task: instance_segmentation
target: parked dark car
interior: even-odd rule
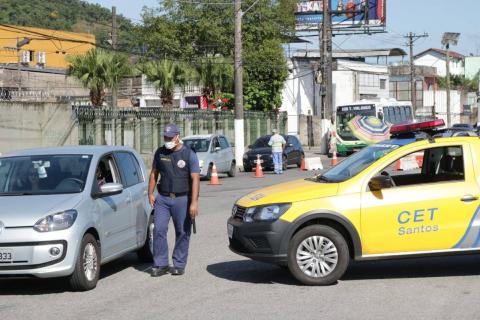
[[[452,129],[461,129],[469,131],[476,131],[474,126],[470,124],[458,123],[452,125]]]
[[[266,135],[257,139],[254,144],[249,146],[243,157],[243,166],[245,171],[248,172],[252,171],[256,166],[257,155],[260,155],[260,159],[264,161],[261,164],[263,169],[270,170],[274,170],[271,147],[268,144],[271,135]],[[299,141],[295,136],[289,135],[283,135],[286,141],[286,145],[283,154],[283,170],[286,170],[288,165],[294,165],[301,166],[302,158],[304,158],[304,151]]]

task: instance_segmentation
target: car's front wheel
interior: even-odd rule
[[[337,231],[329,226],[321,225],[313,225],[305,228],[296,233],[290,242],[288,256],[288,263],[289,269],[292,274],[297,280],[306,285],[328,285],[336,283],[341,277],[347,269],[350,260],[348,246],[343,236]]]
[[[77,258],[74,271],[69,280],[72,288],[76,291],[85,291],[90,290],[96,287],[99,278],[100,270],[100,254],[98,242],[93,235],[87,233],[84,236],[81,243],[79,254]]]
[[[228,171],[228,176],[231,177],[235,177],[236,173],[236,165],[235,161],[232,161],[229,172]]]

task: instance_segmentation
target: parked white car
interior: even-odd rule
[[[218,173],[227,173],[230,178],[236,175],[236,166],[233,149],[227,138],[225,136],[216,134],[211,134],[209,135],[196,135],[188,136],[182,139],[185,146],[192,148],[196,153],[199,160],[200,171],[200,176],[210,180],[213,164],[215,163]]]

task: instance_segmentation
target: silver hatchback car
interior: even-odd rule
[[[185,145],[193,149],[196,153],[199,160],[200,172],[200,176],[203,178],[210,179],[214,162],[218,173],[227,173],[229,177],[234,177],[236,173],[236,166],[233,149],[227,138],[225,136],[217,134],[209,134],[207,135],[193,135],[185,137],[182,140]]]
[[[92,146],[48,148],[27,150],[6,154],[0,157],[0,276],[68,277],[74,290],[89,290],[95,287],[99,278],[100,265],[113,260],[131,251],[136,251],[142,261],[152,261],[152,243],[153,225],[150,206],[148,202],[147,189],[146,168],[141,158],[133,149],[124,147]]]

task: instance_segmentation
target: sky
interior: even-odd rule
[[[414,48],[414,54],[432,47],[440,48],[442,35],[445,32],[457,32],[461,33],[457,46],[451,46],[449,50],[456,51],[467,56],[471,54],[480,56],[480,30],[478,17],[480,13],[480,0],[475,0],[387,0],[387,23],[386,27],[387,33],[367,36],[334,36],[334,50],[354,48],[366,49],[373,48],[389,48],[398,47],[402,48],[408,53],[406,45],[407,39],[403,38],[409,31],[418,34],[428,33],[429,37],[416,40]],[[87,2],[96,3],[109,8],[116,6],[117,12],[137,23],[141,23],[141,11],[144,6],[153,7],[158,6],[159,0],[87,0]],[[313,49],[318,47],[318,41],[312,40],[312,44],[300,45],[295,47]]]

